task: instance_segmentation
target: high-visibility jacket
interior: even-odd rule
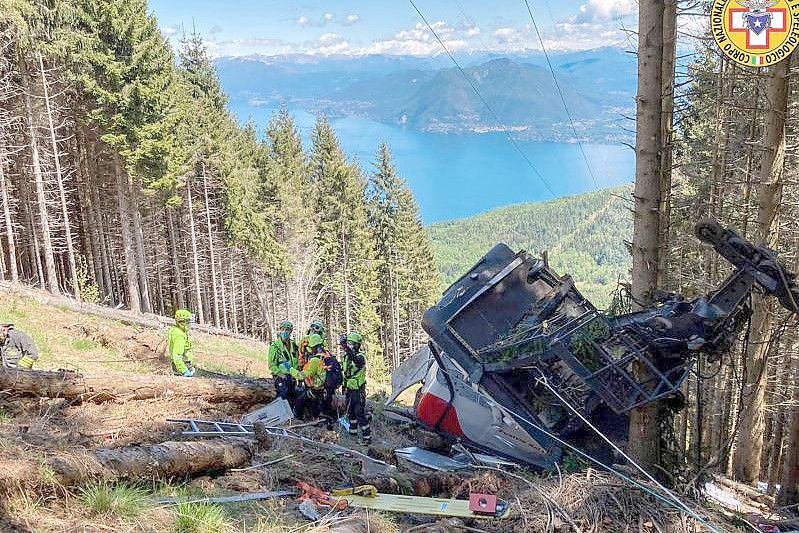
[[[30,368],[34,361],[38,359],[38,351],[34,342],[27,334],[8,325],[4,325],[6,332],[4,341],[0,346],[0,359],[2,359],[2,364],[11,367],[21,366],[25,368]]]
[[[345,387],[350,390],[355,390],[360,388],[365,384],[366,378],[366,359],[364,353],[352,353],[346,349],[342,359],[343,378]]]
[[[289,362],[291,368],[299,369],[299,350],[296,343],[292,338],[288,342],[288,347],[282,339],[277,339],[270,344],[268,352],[268,363],[270,371],[273,377],[290,375],[290,370],[285,369],[281,364],[285,362]]]
[[[192,345],[188,335],[188,330],[185,330],[175,324],[168,331],[168,335],[167,344],[169,356],[175,371],[182,375],[187,369],[187,365],[193,366],[193,358]]]
[[[308,344],[310,334],[307,334],[301,338],[299,345],[299,367],[302,368],[314,355],[311,348]],[[321,334],[323,341],[323,347],[327,350],[327,339],[326,334]]]
[[[314,356],[307,361],[303,367],[302,374],[306,387],[313,390],[320,390],[324,388],[326,377],[326,369],[322,357],[318,356]]]

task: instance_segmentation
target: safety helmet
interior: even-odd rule
[[[284,321],[280,323],[280,330],[293,330],[293,323],[287,320],[284,320]]]
[[[309,329],[309,331],[313,333],[324,334],[325,330],[324,324],[323,324],[321,320],[315,320],[310,324]]]
[[[347,336],[346,340],[354,344],[361,344],[363,340],[363,339],[362,335],[356,332],[352,332],[347,335]]]
[[[6,323],[8,324],[0,324],[0,343],[4,343],[6,339],[10,330],[14,329],[14,325],[10,323]]]
[[[308,346],[313,349],[314,348],[323,345],[324,342],[320,334],[314,333],[315,334],[311,334],[308,338]]]
[[[192,319],[193,315],[189,310],[185,309],[178,309],[175,313],[175,320],[179,322],[188,322]]]

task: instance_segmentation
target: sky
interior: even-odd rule
[[[274,55],[296,53],[319,55],[347,55],[380,54],[430,56],[442,53],[441,47],[417,13],[409,0],[302,0],[295,2],[270,0],[149,0],[149,6],[157,17],[162,33],[174,42],[194,27],[203,36],[211,56]],[[421,12],[452,53],[466,53],[482,51],[509,53],[541,49],[524,0],[413,0]],[[528,0],[547,50],[579,50],[611,45],[633,47],[635,36],[629,33],[635,26],[638,3],[634,0]]]

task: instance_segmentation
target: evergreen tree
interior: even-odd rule
[[[318,252],[320,271],[318,287],[324,315],[332,338],[348,331],[360,331],[368,341],[372,376],[384,378],[384,361],[378,335],[381,322],[375,305],[379,294],[377,282],[381,259],[376,255],[374,237],[369,229],[365,193],[366,183],[358,167],[347,161],[330,125],[323,117],[316,122],[312,137],[311,175],[317,191],[315,206],[318,228],[315,242]]]
[[[384,326],[382,340],[388,358],[394,367],[413,353],[420,343],[423,336],[419,326],[422,313],[432,302],[439,281],[428,236],[421,223],[418,207],[409,188],[397,174],[387,145],[383,142],[379,147],[369,185],[369,222],[375,236],[378,256],[383,259],[379,267],[380,292],[379,309]]]

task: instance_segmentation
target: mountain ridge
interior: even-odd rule
[[[634,101],[635,60],[621,50],[607,47],[601,49],[551,55],[560,88],[555,83],[542,54],[476,54],[463,61],[463,70],[481,94],[480,98],[448,58],[376,55],[352,57],[276,56],[216,59],[215,64],[226,93],[241,105],[272,108],[290,104],[313,114],[324,114],[330,117],[363,117],[380,122],[405,126],[422,131],[448,133],[481,133],[493,131],[512,131],[515,137],[528,140],[612,142],[627,138],[629,134],[621,125],[624,115],[630,115]],[[575,132],[560,100],[560,91],[568,105]],[[487,109],[481,99],[489,102],[491,110]]]

